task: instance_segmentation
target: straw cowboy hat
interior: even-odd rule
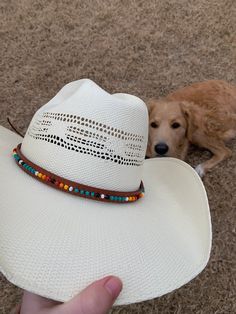
[[[145,300],[160,296],[185,284],[201,272],[208,262],[211,245],[211,224],[207,196],[201,180],[193,169],[182,161],[173,158],[145,159],[145,154],[148,136],[148,113],[144,102],[135,96],[124,94],[109,94],[89,79],[83,79],[66,84],[54,98],[36,112],[23,139],[6,128],[0,127],[0,269],[9,281],[20,287],[45,297],[60,301],[66,301],[79,292],[93,281],[110,274],[120,277],[124,285],[123,290],[115,304],[126,304]]]

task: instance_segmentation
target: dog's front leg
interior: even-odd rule
[[[212,141],[212,143],[207,143],[207,145],[204,145],[204,147],[211,151],[213,154],[212,158],[198,165],[195,169],[200,176],[202,177],[209,171],[219,163],[232,155],[232,153],[230,149],[225,146],[224,142],[216,142]]]

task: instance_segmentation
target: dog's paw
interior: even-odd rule
[[[203,167],[200,163],[199,165],[195,167],[196,172],[198,173],[201,178],[205,175],[205,172]]]

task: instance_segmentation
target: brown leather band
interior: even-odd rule
[[[20,157],[17,159],[16,160],[17,163],[25,172],[41,182],[42,182],[50,186],[65,192],[78,196],[91,199],[105,202],[122,203],[129,203],[137,200],[142,197],[143,197],[144,189],[142,181],[138,190],[134,191],[126,192],[122,192],[110,190],[101,189],[77,183],[56,175],[40,167],[29,160],[22,154],[21,149],[21,143],[12,151]],[[26,164],[34,170],[45,175],[46,179],[43,179],[37,176],[28,169],[23,166]],[[63,183],[64,186],[73,187],[73,191],[69,191],[69,189],[60,188],[58,183]],[[75,192],[75,189],[82,190],[90,193],[89,195],[83,194],[78,193],[80,192]],[[131,199],[125,201],[120,199],[128,198],[127,197]],[[102,195],[107,196],[104,198],[99,197]],[[19,159],[23,161],[22,163],[19,163]],[[91,196],[91,192],[95,194],[94,196]]]

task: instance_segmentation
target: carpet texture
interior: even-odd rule
[[[135,94],[144,99],[165,95],[176,88],[193,82],[211,79],[223,79],[236,84],[236,0],[154,0],[144,1],[106,0],[102,1],[96,0],[79,1],[69,0],[0,0],[0,124],[10,128],[6,119],[9,115],[12,122],[21,132],[25,132],[34,112],[51,98],[67,82],[86,77],[93,79],[104,88],[111,92],[125,92]],[[114,308],[111,313],[188,313],[225,314],[236,313],[236,231],[235,227],[236,215],[236,140],[229,144],[233,151],[232,158],[222,163],[206,176],[204,180],[210,203],[213,227],[213,247],[210,261],[206,269],[194,280],[177,291],[156,299],[132,305]],[[21,290],[8,283],[0,274],[0,314],[7,314],[21,297]],[[210,156],[206,151],[191,149],[188,160],[191,165],[195,165]]]

